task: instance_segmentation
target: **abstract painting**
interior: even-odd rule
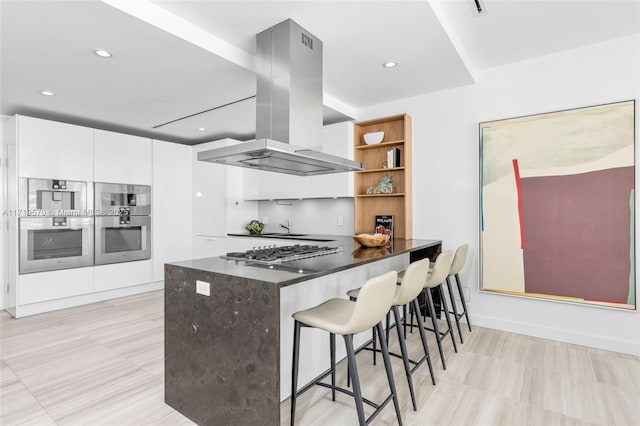
[[[508,119],[480,123],[480,290],[490,292],[636,310],[635,266],[635,100],[627,101]]]

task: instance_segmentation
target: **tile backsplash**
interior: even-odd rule
[[[258,219],[262,221],[266,218],[268,219],[264,232],[287,232],[279,226],[289,220],[292,226],[291,232],[298,233],[337,235],[352,235],[354,231],[354,205],[353,198],[339,198],[335,199],[314,199],[294,200],[258,201]]]

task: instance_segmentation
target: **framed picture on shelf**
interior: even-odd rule
[[[374,232],[377,234],[384,234],[389,235],[389,240],[386,245],[389,246],[392,244],[393,236],[393,225],[394,219],[392,215],[375,215],[375,225]]]

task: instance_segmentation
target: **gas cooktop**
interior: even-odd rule
[[[232,252],[220,257],[229,260],[243,261],[269,265],[284,263],[319,256],[333,254],[342,251],[342,247],[331,247],[312,245],[298,245],[282,246],[278,247],[274,246],[254,247],[254,249],[243,252]]]

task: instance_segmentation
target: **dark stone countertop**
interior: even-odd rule
[[[310,258],[283,264],[269,266],[252,263],[231,261],[219,257],[215,257],[168,263],[176,266],[276,284],[283,287],[380,260],[390,257],[425,249],[435,248],[441,245],[441,240],[397,239],[392,240],[392,247],[388,249],[382,248],[370,248],[362,247],[349,236],[306,235],[305,239],[311,244],[333,247],[337,246],[342,247],[342,251],[338,253]],[[255,238],[267,238],[271,240],[268,244],[287,245],[286,238],[279,238],[277,243],[269,236],[259,236],[244,234],[228,234],[232,236],[243,236]],[[290,237],[289,239],[301,240],[301,237]]]

